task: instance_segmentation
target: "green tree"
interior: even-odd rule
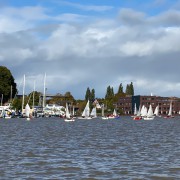
[[[114,90],[112,86],[111,91],[111,98],[115,97],[114,96]]]
[[[105,99],[106,99],[110,98],[111,94],[111,88],[112,87],[108,86],[106,92]]]
[[[91,92],[89,86],[86,91],[85,98],[86,101],[90,100],[91,96]]]
[[[112,99],[114,96],[114,91],[112,86],[112,89],[110,85],[109,87],[108,85],[105,97],[105,99]]]
[[[91,91],[90,100],[92,103],[95,99],[95,90],[93,89]]]
[[[119,94],[125,93],[123,91],[123,88],[122,83],[120,83],[118,91],[118,95]]]
[[[126,94],[129,95],[130,95],[130,88],[129,84],[127,84],[126,89]]]
[[[129,95],[134,95],[134,89],[132,81],[130,84],[127,84],[126,89],[126,94]]]
[[[134,89],[132,81],[129,86],[131,87],[129,87],[130,89],[130,95],[134,95]]]
[[[16,84],[14,80],[14,78],[11,73],[10,70],[3,66],[0,66],[0,95],[1,97],[3,93],[3,102],[8,102],[6,101],[10,100],[12,94],[12,99],[17,93],[17,89]]]

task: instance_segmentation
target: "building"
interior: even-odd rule
[[[136,104],[137,109],[140,109],[143,105],[147,107],[148,108],[151,103],[153,110],[155,110],[156,106],[160,105],[159,106],[159,113],[162,115],[168,114],[168,113],[170,106],[170,102],[172,102],[172,110],[174,115],[175,115],[179,114],[180,108],[180,98],[174,97],[170,97],[152,96],[143,96],[139,95],[135,96],[128,96],[119,98],[119,99],[116,105],[117,109],[121,110],[123,113],[127,115],[134,114],[134,109]]]

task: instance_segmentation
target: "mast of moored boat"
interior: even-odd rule
[[[45,104],[46,99],[45,101],[46,97],[45,99],[46,96],[46,83],[45,85],[46,81],[46,74],[45,72],[44,81],[44,86],[43,99],[43,111],[44,113]]]
[[[24,99],[25,89],[25,76],[24,74],[23,85],[23,91],[22,104],[22,116],[23,114],[24,103]]]

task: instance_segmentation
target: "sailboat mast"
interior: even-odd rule
[[[22,104],[22,114],[23,112],[24,104],[24,100],[25,88],[25,76],[24,74],[23,85],[23,91]]]
[[[43,99],[43,110],[45,106],[45,99],[46,93],[45,95],[46,91],[46,84],[45,86],[46,80],[46,74],[45,72],[44,81],[44,86]]]
[[[35,82],[34,80],[34,85],[33,98],[33,112],[34,110],[34,102],[35,90]]]

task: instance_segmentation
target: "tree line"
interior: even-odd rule
[[[58,93],[57,96],[54,97],[48,100],[47,99],[47,103],[54,104],[58,104],[65,105],[60,103],[65,102],[69,102],[74,105],[78,106],[78,107],[81,112],[88,100],[90,101],[91,108],[94,104],[92,103],[94,102],[96,98],[100,104],[104,104],[106,108],[107,111],[112,111],[115,106],[115,104],[118,100],[119,97],[124,97],[127,95],[134,95],[134,89],[132,81],[129,85],[128,83],[124,92],[124,90],[121,82],[120,84],[117,92],[115,93],[113,88],[109,85],[106,90],[106,92],[104,98],[97,98],[95,94],[95,89],[90,89],[88,86],[85,95],[84,100],[75,100],[71,93],[69,91],[62,95]],[[22,104],[22,96],[18,97],[18,94],[17,85],[11,72],[7,67],[1,66],[0,67],[0,94],[1,104],[4,104],[5,102],[9,102],[12,104],[13,108],[15,108],[20,111]],[[39,99],[42,94],[43,93],[39,92],[35,91],[36,92],[31,92],[29,95],[25,96],[25,104],[28,102],[32,107],[33,101],[31,97],[34,96],[34,105],[36,106],[41,104],[38,103],[40,103]]]

